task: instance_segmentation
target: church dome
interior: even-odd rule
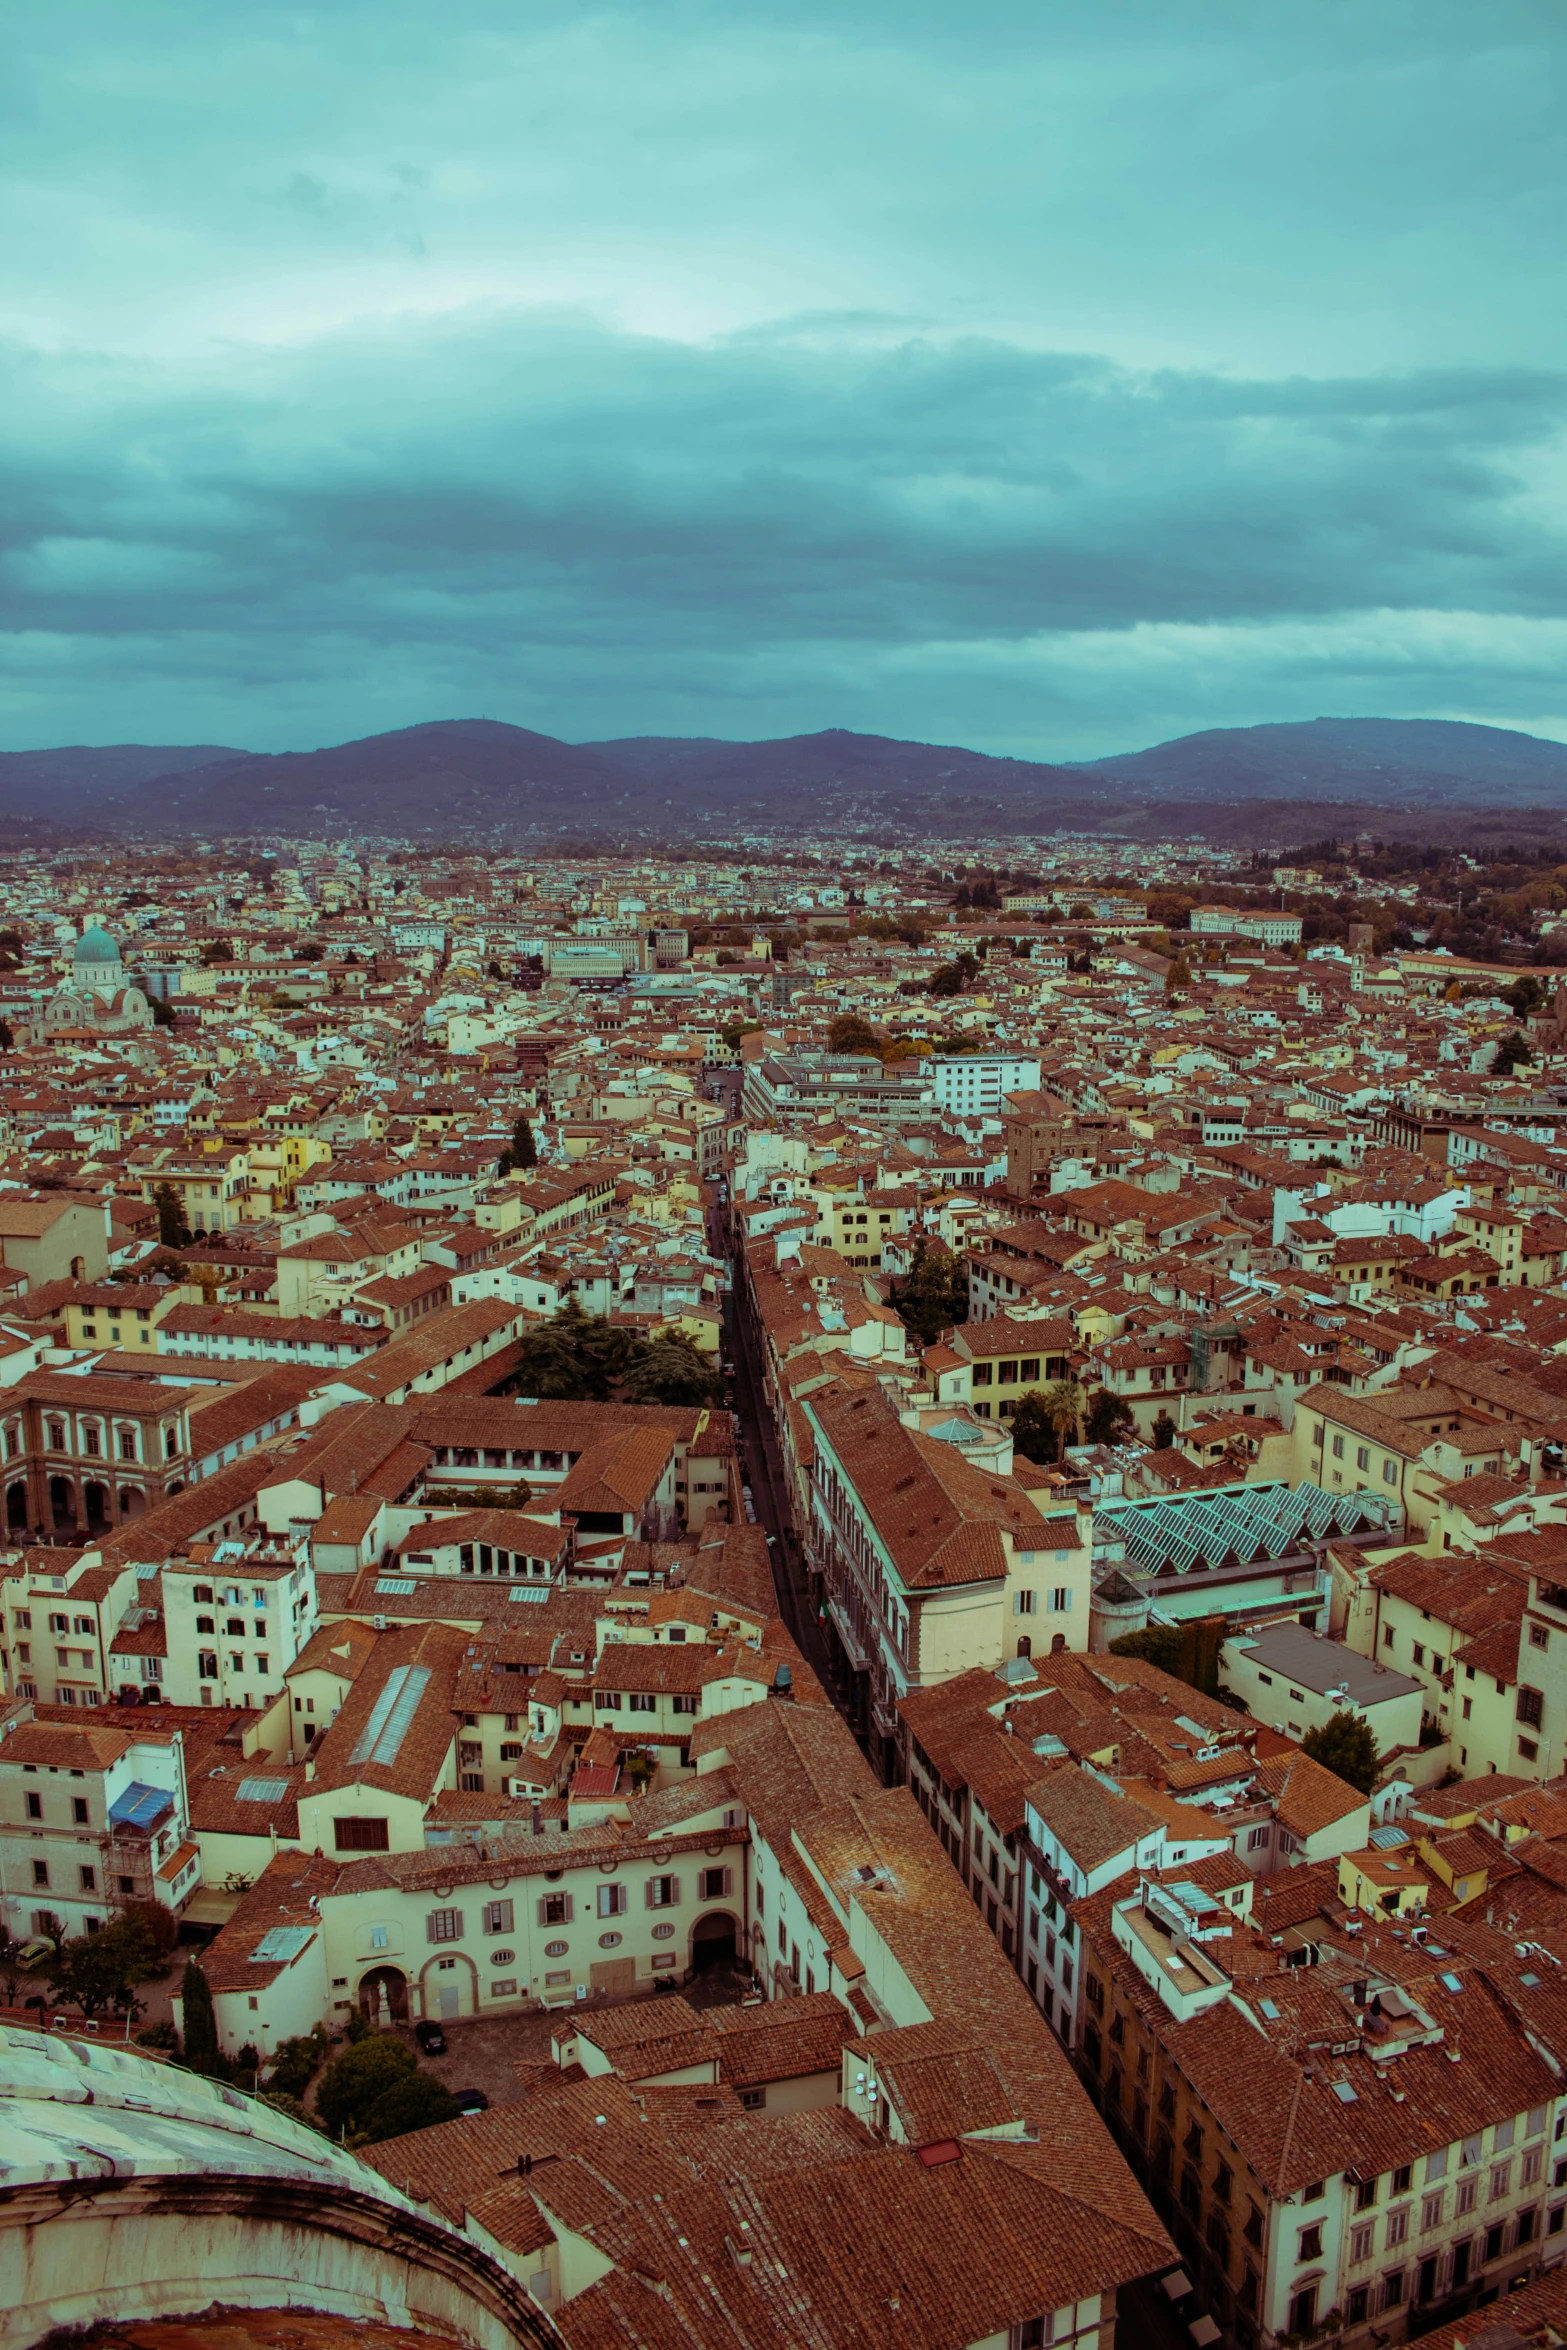
[[[119,964],[122,958],[120,946],[98,926],[89,926],[75,943],[73,950],[74,964]]]

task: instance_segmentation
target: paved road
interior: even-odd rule
[[[749,1302],[742,1292],[742,1274],[730,1261],[735,1287],[725,1303],[724,1347],[735,1364],[735,1407],[742,1424],[740,1447],[743,1474],[752,1491],[758,1523],[774,1537],[770,1555],[780,1612],[795,1642],[825,1688],[840,1702],[831,1653],[809,1596],[808,1580],[792,1515],[788,1482],[779,1455],[763,1382],[760,1335]],[[713,1252],[727,1255],[727,1236],[718,1211],[709,1219]]]

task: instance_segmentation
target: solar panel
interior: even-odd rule
[[[376,1581],[375,1590],[378,1594],[406,1596],[414,1594],[418,1587],[416,1580],[397,1577],[382,1577]]]
[[[157,1563],[142,1563],[137,1566],[136,1573],[138,1580],[143,1581],[151,1580],[159,1574],[160,1568]]]
[[[270,1929],[262,1938],[251,1955],[251,1963],[287,1962],[298,1956],[313,1939],[314,1929],[309,1927],[283,1927]]]
[[[396,1761],[402,1743],[432,1676],[430,1667],[404,1665],[395,1669],[377,1698],[366,1723],[348,1758],[351,1764],[373,1763],[388,1767]]]
[[[546,1584],[513,1586],[509,1596],[513,1602],[543,1602],[549,1597],[550,1586]]]
[[[240,1782],[236,1790],[236,1800],[243,1802],[274,1803],[287,1796],[289,1783],[286,1779],[251,1777]]]

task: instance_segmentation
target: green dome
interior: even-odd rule
[[[73,959],[76,964],[113,963],[118,964],[122,959],[120,946],[101,928],[93,926],[85,930],[74,946]]]

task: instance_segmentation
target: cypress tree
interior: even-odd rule
[[[512,1166],[517,1169],[530,1169],[538,1164],[536,1143],[526,1114],[520,1114],[515,1123],[511,1148]]]
[[[186,1963],[181,1984],[181,1994],[184,2029],[183,2061],[187,2069],[213,2077],[221,2077],[229,2070],[219,2048],[211,1991],[203,1970],[194,1959]]]

